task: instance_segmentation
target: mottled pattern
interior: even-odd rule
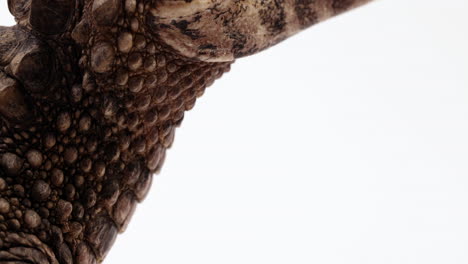
[[[295,0],[294,6],[295,4],[294,10],[296,15],[298,19],[298,22],[301,28],[304,28],[308,26],[317,22],[318,22],[318,15],[317,11],[313,8],[311,8],[317,0]]]
[[[158,172],[163,163],[166,150],[172,145],[176,128],[181,124],[185,111],[194,107],[196,100],[216,79],[229,70],[233,59],[259,51],[290,35],[293,31],[317,22],[323,14],[318,11],[332,9],[334,14],[366,1],[282,0],[256,1],[246,4],[241,1],[188,1],[170,0],[148,1],[126,0],[8,0],[9,6],[19,25],[0,29],[0,263],[71,263],[88,264],[101,262],[109,251],[118,234],[125,230],[138,203],[144,199],[150,189],[153,173]],[[186,48],[177,46],[185,40]],[[265,32],[259,39],[257,32]],[[188,52],[189,46],[197,50]]]
[[[303,29],[321,21],[368,2],[372,0],[250,0],[246,1],[232,0],[193,0],[189,1],[179,0],[159,0],[148,14],[148,23],[153,31],[158,34],[163,42],[184,56],[212,62],[222,62],[231,61],[237,58],[253,54],[272,46]]]

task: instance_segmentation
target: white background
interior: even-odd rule
[[[157,176],[147,200],[139,207],[126,233],[120,236],[105,263],[218,264],[351,264],[404,264],[464,264],[468,262],[468,2],[464,0],[382,0],[321,24],[261,54],[237,61],[230,72],[208,90],[195,109],[187,114],[161,175]],[[4,0],[1,4],[0,24],[12,24]]]

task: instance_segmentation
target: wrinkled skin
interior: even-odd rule
[[[172,144],[176,127],[180,124],[186,111],[194,107],[196,99],[204,93],[205,88],[228,71],[234,59],[260,51],[319,21],[367,2],[367,0],[313,0],[239,1],[119,0],[8,0],[9,8],[18,23],[15,27],[0,27],[0,263],[97,263],[103,261],[118,234],[124,231],[138,203],[144,199],[151,185],[152,173],[157,173],[163,163],[166,151]]]

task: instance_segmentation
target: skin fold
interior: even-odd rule
[[[235,59],[261,51],[316,23],[370,1],[367,0],[140,0],[8,0],[9,8],[18,23],[12,27],[0,27],[0,263],[32,263],[36,264],[69,263],[89,264],[102,262],[119,233],[124,232],[138,203],[144,199],[150,188],[153,174],[158,172],[163,163],[166,151],[173,143],[175,130],[183,120],[184,112],[193,108],[196,101],[214,81],[228,71]]]

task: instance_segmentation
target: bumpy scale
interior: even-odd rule
[[[18,24],[12,27],[0,27],[0,263],[71,263],[88,264],[102,262],[120,231],[124,232],[138,203],[144,199],[151,185],[152,177],[162,166],[166,151],[172,144],[176,128],[181,122],[186,111],[194,107],[196,99],[218,78],[228,71],[235,58],[252,54],[275,44],[309,25],[364,3],[369,0],[274,0],[267,1],[205,0],[8,0],[9,8]]]

